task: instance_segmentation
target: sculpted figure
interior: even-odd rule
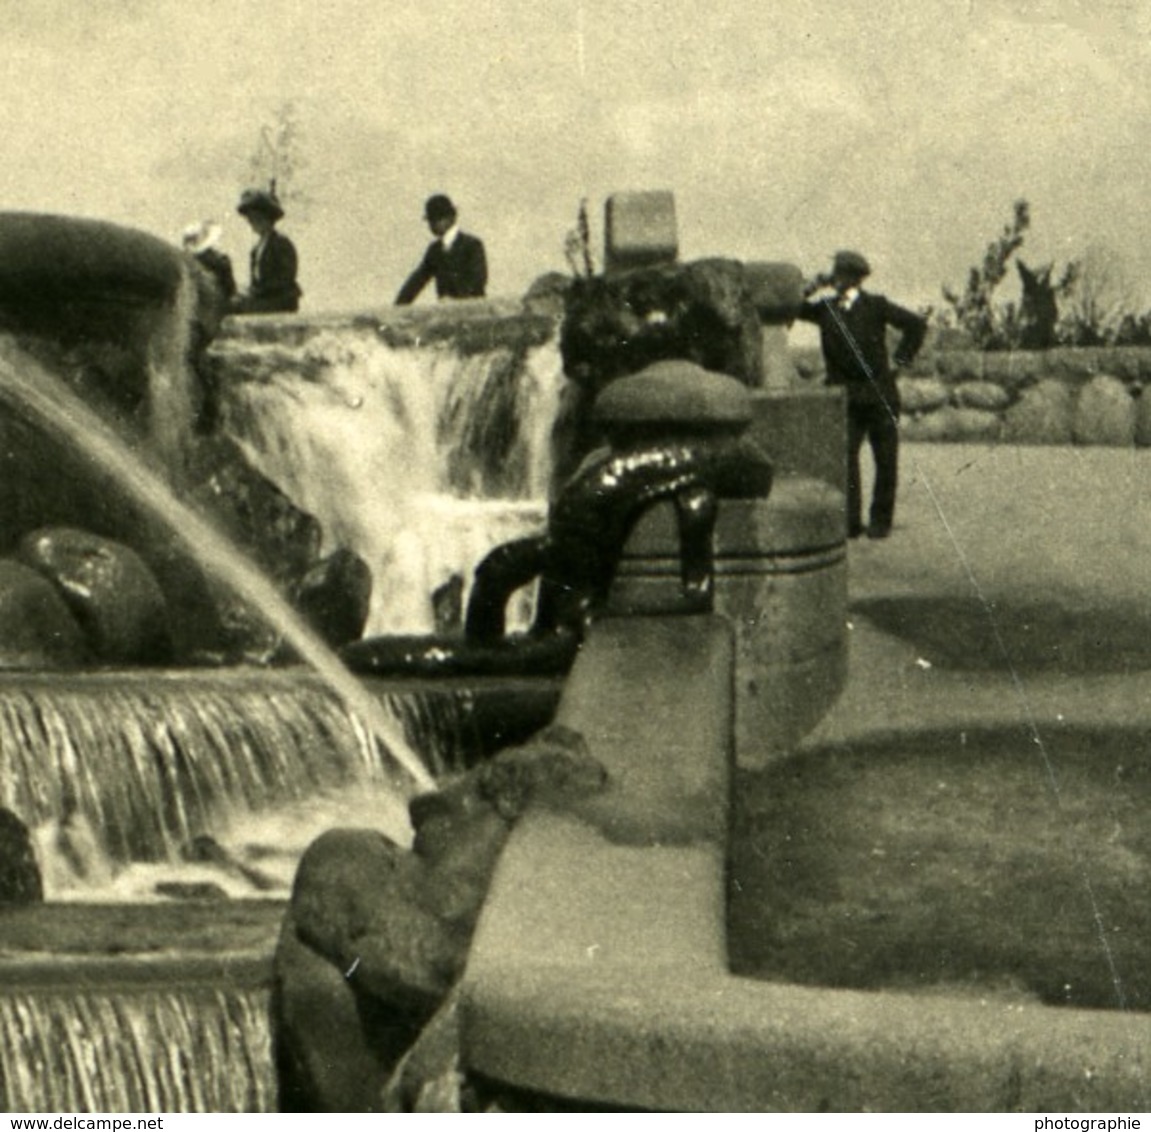
[[[414,798],[409,807],[416,840],[408,853],[367,830],[332,830],[315,840],[300,862],[290,907],[298,938],[338,967],[352,989],[427,1020],[460,974],[496,862],[514,824],[532,802],[555,806],[600,791],[606,783],[606,771],[589,753],[581,734],[555,725],[521,747],[510,748],[435,792]],[[364,858],[365,850],[372,859],[364,870],[347,868],[348,859]]]
[[[755,498],[767,496],[772,482],[772,464],[752,442],[740,438],[703,436],[681,440],[637,441],[617,449],[593,452],[564,488],[551,510],[546,535],[506,543],[489,554],[477,568],[465,624],[468,640],[492,644],[504,637],[506,603],[513,591],[539,575],[542,584],[533,634],[579,632],[588,614],[605,600],[629,534],[642,513],[655,503],[669,499],[676,508],[681,546],[681,580],[686,609],[707,610],[712,600],[712,539],[719,498]]]

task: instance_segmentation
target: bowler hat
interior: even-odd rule
[[[250,213],[261,213],[276,221],[284,216],[283,208],[274,193],[266,190],[248,189],[243,191],[236,211],[242,215],[246,215]]]
[[[858,252],[846,250],[842,250],[835,253],[833,264],[833,274],[862,278],[871,273],[871,268],[866,258]]]
[[[443,194],[435,194],[428,198],[425,204],[425,216],[428,221],[451,218],[457,214],[454,204],[448,196]]]

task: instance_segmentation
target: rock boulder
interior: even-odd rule
[[[1022,391],[1018,401],[1007,410],[1004,420],[1004,438],[1010,442],[1040,444],[1069,444],[1072,439],[1072,424],[1074,412],[1074,390],[1063,382],[1053,379],[1045,379]]]
[[[91,658],[84,632],[56,586],[33,568],[12,560],[0,560],[0,669],[71,669],[84,665]]]
[[[102,664],[162,664],[171,660],[172,646],[166,600],[160,586],[141,558],[130,547],[77,528],[44,528],[30,533],[20,542],[18,557],[54,584],[84,631],[93,659]]]
[[[285,1092],[300,1109],[347,1112],[348,1096],[331,1091],[345,1076],[322,1067],[340,1062],[379,1068],[372,1071],[371,1093],[382,1105],[384,1084],[403,1051],[436,1014],[461,973],[492,874],[511,828],[531,803],[563,805],[604,788],[605,771],[588,753],[581,735],[556,726],[411,803],[411,818],[416,837],[409,853],[372,829],[329,830],[308,848],[300,863],[277,957],[277,1042],[290,1075]],[[350,1025],[314,1029],[303,1003],[324,1002]],[[354,1086],[359,1097],[365,1081]]]
[[[368,618],[373,581],[371,570],[363,558],[350,549],[340,548],[306,572],[295,590],[295,605],[309,623],[330,646],[337,647],[360,639]]]
[[[1114,377],[1099,374],[1080,390],[1073,425],[1073,438],[1078,444],[1120,447],[1129,447],[1134,443],[1136,418],[1135,403],[1125,384]]]

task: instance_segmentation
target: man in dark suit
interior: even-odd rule
[[[924,318],[889,301],[886,297],[861,290],[862,281],[871,273],[867,260],[857,252],[842,251],[835,254],[831,276],[820,276],[809,286],[798,316],[819,326],[828,385],[845,387],[847,406],[848,474],[848,535],[853,538],[863,535],[860,465],[860,451],[865,438],[869,442],[875,463],[875,482],[866,532],[870,538],[888,538],[892,528],[898,475],[898,427],[900,399],[896,378],[899,368],[909,365],[922,345],[928,327]],[[891,361],[887,345],[887,326],[893,326],[902,333]],[[831,287],[834,293],[819,300],[810,297],[823,287]]]
[[[237,210],[246,219],[258,238],[250,253],[250,286],[246,294],[237,297],[232,308],[235,313],[293,312],[297,310],[302,292],[297,282],[298,256],[292,241],[277,230],[275,226],[285,213],[273,191],[247,190],[242,195]]]
[[[434,279],[438,298],[458,299],[484,297],[487,280],[487,266],[484,246],[481,240],[460,230],[455,207],[448,196],[437,194],[427,199],[424,218],[436,239],[429,245],[421,262],[403,284],[395,300],[398,306],[412,303],[428,283]]]

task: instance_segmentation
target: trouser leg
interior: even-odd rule
[[[713,535],[718,514],[718,502],[712,489],[697,485],[678,494],[675,499],[680,541],[682,591],[686,601],[696,607],[710,610],[714,583]]]
[[[898,451],[899,443],[898,420],[884,407],[878,407],[874,412],[869,431],[869,440],[875,463],[876,474],[869,520],[874,528],[889,529],[893,521],[898,480]]]

